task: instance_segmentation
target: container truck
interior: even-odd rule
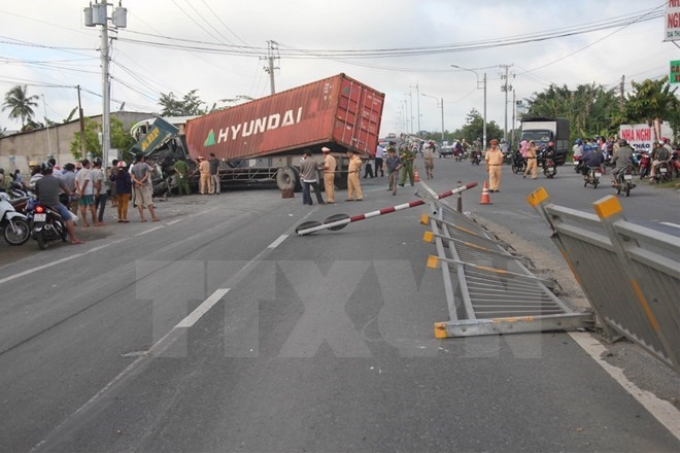
[[[222,185],[244,184],[275,182],[281,190],[299,187],[299,163],[304,150],[310,149],[317,160],[322,163],[321,147],[327,146],[338,159],[338,171],[336,175],[336,186],[346,187],[347,151],[355,151],[366,157],[374,155],[379,139],[380,124],[384,101],[384,94],[342,73],[334,76],[189,120],[185,123],[186,145],[193,161],[200,156],[207,158],[212,153],[226,165],[220,170]]]
[[[529,141],[533,139],[537,147],[541,147],[549,142],[553,142],[555,149],[555,161],[557,165],[561,165],[565,163],[567,155],[570,149],[570,125],[569,120],[564,118],[544,117],[528,117],[526,116],[522,118],[521,127],[521,135],[520,142],[524,140]]]

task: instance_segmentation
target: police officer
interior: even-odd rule
[[[499,192],[499,188],[501,180],[501,168],[503,161],[503,154],[498,146],[498,140],[492,139],[490,142],[490,148],[486,151],[485,158],[487,172],[489,175],[489,192]]]
[[[404,187],[406,181],[407,175],[411,186],[415,185],[414,184],[414,171],[413,166],[416,155],[407,145],[402,145],[401,150],[400,156],[401,162],[401,180],[399,186]]]

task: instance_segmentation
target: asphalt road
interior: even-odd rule
[[[161,223],[132,223],[82,231],[88,242],[82,246],[59,245],[41,253],[33,242],[10,254],[4,244],[0,248],[0,451],[100,452],[109,451],[454,451],[679,451],[680,442],[565,334],[540,334],[434,341],[432,323],[447,319],[441,272],[426,269],[425,260],[433,246],[422,242],[423,227],[417,223],[423,207],[353,223],[342,230],[297,238],[293,229],[305,220],[321,221],[335,213],[357,214],[412,200],[412,187],[392,198],[381,180],[365,180],[365,201],[327,206],[301,206],[301,197],[282,199],[276,190],[239,191],[212,197],[193,196],[158,204]],[[479,189],[465,194],[464,208],[519,229],[529,237],[547,237],[547,228],[535,219],[523,198],[538,182],[512,178],[508,166],[500,194],[492,194],[493,205],[478,206]],[[678,211],[663,210],[665,202],[678,202],[674,191],[659,196],[652,188],[638,188],[623,206],[648,221],[677,222]],[[554,201],[584,210],[608,189],[583,189],[570,169],[548,183]],[[454,188],[456,181],[482,180],[484,169],[448,159],[437,161],[432,185],[438,192]]]

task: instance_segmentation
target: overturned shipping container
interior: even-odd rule
[[[299,157],[306,148],[319,155],[321,147],[327,146],[335,153],[345,154],[350,149],[368,157],[374,155],[377,146],[384,100],[383,94],[343,74],[334,76],[233,107],[208,114],[188,121],[185,126],[187,147],[192,158],[206,157],[211,153],[228,164],[231,170],[223,173],[223,182],[228,183],[230,178],[237,180],[276,179],[279,187],[286,186],[291,180],[297,180]],[[337,177],[338,185],[342,186],[346,164],[342,157]]]

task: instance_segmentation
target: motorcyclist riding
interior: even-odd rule
[[[600,148],[593,148],[580,158],[580,165],[581,173],[586,177],[590,169],[596,169],[601,168],[605,160],[604,154]]]
[[[612,185],[616,186],[616,182],[618,179],[619,173],[626,169],[629,165],[633,165],[633,149],[631,148],[626,140],[622,138],[619,141],[619,149],[615,156],[611,159],[611,164],[615,166],[612,172]]]

